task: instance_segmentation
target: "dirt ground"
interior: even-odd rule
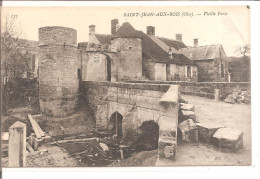
[[[182,95],[182,97],[190,103],[195,105],[195,111],[196,117],[200,122],[219,123],[227,127],[243,130],[243,143],[244,145],[242,149],[235,153],[222,152],[217,148],[212,145],[198,142],[199,143],[184,143],[178,142],[177,156],[175,161],[168,163],[164,163],[164,165],[175,166],[179,166],[218,165],[241,165],[239,166],[251,165],[251,106],[243,104],[230,104],[223,102],[219,102],[205,98],[193,96]],[[27,159],[27,167],[81,167],[82,165],[79,160],[73,157],[63,148],[56,146],[48,146],[48,152],[37,152],[34,154],[28,154]],[[66,118],[57,119],[59,118],[49,118],[46,120],[38,121],[45,131],[49,133],[52,132],[60,132],[60,125],[65,133],[84,131],[88,131],[93,122],[89,117],[85,110],[81,110],[75,114]],[[134,166],[155,166],[157,158],[157,150],[145,151],[137,153],[125,160],[108,165],[109,167]],[[3,129],[7,130],[10,124],[17,120],[27,123],[28,121],[22,111],[17,113],[10,119],[5,119]],[[8,167],[8,158],[3,158],[2,163],[3,167]],[[75,129],[74,125],[80,123]],[[26,112],[31,111],[26,109]]]
[[[220,151],[219,149],[212,145],[208,145],[204,143],[178,143],[178,145],[176,161],[168,163],[163,163],[163,165],[170,166],[208,166],[231,165],[242,166],[251,165],[251,105],[239,104],[230,104],[223,102],[219,101],[219,102],[205,98],[194,96],[182,95],[182,97],[190,103],[195,105],[195,111],[196,117],[200,122],[219,123],[227,127],[243,130],[243,148],[236,153],[224,152]],[[156,163],[157,151],[150,151],[142,152],[131,157],[122,162],[111,165],[112,166],[154,166]]]
[[[78,167],[82,166],[80,162],[76,159],[75,158],[70,156],[68,152],[62,148],[57,146],[45,147],[47,146],[41,146],[41,148],[33,153],[27,153],[26,162],[26,167]],[[2,158],[2,166],[4,167],[8,167],[8,157],[4,158]],[[47,151],[41,152],[41,150],[45,150],[47,147]]]
[[[177,152],[177,156],[176,161],[172,164],[177,166],[186,165],[247,165],[251,165],[251,105],[241,104],[231,104],[220,101],[218,102],[205,98],[198,97],[194,96],[190,96],[182,95],[182,97],[190,103],[195,105],[195,110],[196,118],[201,122],[218,123],[223,125],[226,127],[238,129],[243,131],[243,148],[235,153],[223,152],[216,148],[211,145],[207,145],[203,143],[191,144],[188,143],[182,144],[181,143]]]

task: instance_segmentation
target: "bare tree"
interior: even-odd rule
[[[251,48],[250,50],[250,45],[249,44],[245,44],[247,45],[239,46],[237,47],[236,52],[237,53],[239,54],[237,55],[241,55],[245,57],[246,56],[250,56]]]
[[[3,111],[1,112],[5,113],[9,97],[13,92],[14,91],[7,91],[6,86],[7,82],[12,82],[13,86],[17,86],[15,81],[17,77],[21,77],[23,73],[27,70],[28,62],[28,55],[26,54],[22,54],[19,48],[20,48],[20,37],[22,34],[22,30],[20,30],[17,26],[16,20],[17,16],[11,16],[11,17],[7,15],[4,20],[2,24],[1,35],[1,85],[2,87],[1,92],[2,92],[1,96]]]
[[[17,77],[17,72],[16,70],[20,69],[21,66],[19,58],[21,58],[19,48],[19,39],[22,33],[22,31],[18,31],[17,29],[18,29],[16,25],[16,19],[6,15],[4,23],[2,24],[1,39],[1,70],[3,79],[2,80],[3,84],[7,84],[5,83],[10,79]]]

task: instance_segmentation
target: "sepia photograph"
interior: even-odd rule
[[[143,167],[220,166],[252,166],[251,69],[250,6],[134,6],[89,7],[1,7],[1,164],[3,168],[35,167],[39,168],[54,167]]]

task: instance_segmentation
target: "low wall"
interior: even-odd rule
[[[168,85],[180,85],[179,91],[183,94],[192,95],[210,98],[213,99],[214,97],[215,89],[219,89],[220,91],[220,95],[221,99],[225,99],[225,97],[229,95],[235,88],[239,88],[243,90],[247,90],[250,91],[251,89],[251,83],[249,82],[203,82],[195,83],[193,82],[179,81],[133,81],[128,81],[128,83],[129,83],[154,84],[163,85],[161,84]]]

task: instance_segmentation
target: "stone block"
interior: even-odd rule
[[[181,112],[179,113],[181,113],[179,122],[182,122],[186,120],[191,119],[196,123],[199,122],[196,118],[195,113],[192,111],[181,110]]]
[[[196,125],[192,119],[187,119],[189,120],[186,120],[179,124],[179,128],[182,134],[182,140],[188,142],[197,142],[198,140],[198,130]]]
[[[195,108],[194,105],[190,104],[182,103],[180,103],[180,109],[187,111],[194,111]]]
[[[33,148],[34,150],[38,150],[38,149],[44,142],[44,138],[39,138],[41,139],[34,138],[34,144]]]
[[[179,103],[183,103],[188,104],[188,101],[184,100],[180,95],[179,93]]]
[[[213,136],[213,143],[217,146],[222,150],[222,149],[226,149],[232,152],[234,152],[243,147],[243,132],[240,130],[229,128],[220,128],[222,129],[218,129]]]
[[[169,140],[165,140],[159,139],[158,148],[158,155],[159,159],[166,159],[175,160],[176,156],[176,142],[174,141]]]
[[[213,136],[215,132],[219,129],[224,127],[223,125],[211,123],[196,123],[198,130],[198,137],[200,141],[208,143],[212,143],[213,141]]]
[[[176,104],[179,103],[179,86],[177,85],[171,85],[171,86],[167,88],[167,92],[164,94],[160,100],[161,103],[164,102]]]
[[[9,128],[9,133],[8,152],[8,159],[9,167],[25,167],[26,165],[26,124],[23,123],[19,121],[17,121],[10,127]]]
[[[160,129],[159,133],[159,137],[162,139],[176,139],[177,133],[176,135],[176,130],[170,129]]]
[[[235,103],[235,99],[232,95],[228,95],[225,99],[224,101],[227,103],[235,104],[233,103]]]

